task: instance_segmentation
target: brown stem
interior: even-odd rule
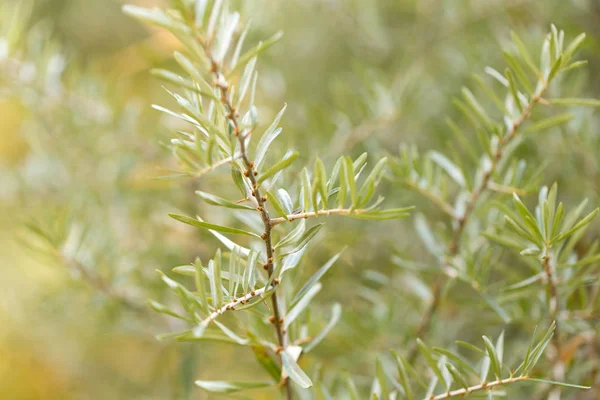
[[[489,382],[484,382],[480,384],[466,388],[459,389],[434,396],[431,397],[430,400],[442,400],[457,397],[463,397],[473,392],[484,390],[490,390],[495,387],[499,386],[527,380],[530,378],[526,376],[520,376],[518,377],[513,377],[495,381]]]
[[[211,62],[212,72],[216,80],[215,85],[220,90],[220,98],[221,102],[226,108],[228,113],[227,118],[233,124],[234,135],[238,138],[238,142],[240,147],[240,155],[246,170],[244,175],[248,177],[252,185],[252,194],[255,199],[257,204],[257,208],[264,226],[264,231],[260,238],[264,239],[267,258],[265,266],[269,278],[274,274],[274,266],[273,262],[274,258],[271,233],[272,223],[260,190],[260,186],[257,182],[257,172],[254,168],[254,162],[250,160],[246,147],[245,139],[240,129],[238,118],[238,114],[229,97],[229,91],[230,87],[224,76],[221,66],[213,57],[210,45],[203,40],[199,40]],[[273,323],[281,351],[285,350],[287,343],[287,339],[279,308],[276,289],[271,297],[273,310]],[[292,400],[292,395],[291,386],[287,377],[282,383],[285,389],[287,399]],[[273,284],[277,284],[276,280]]]

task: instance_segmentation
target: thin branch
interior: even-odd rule
[[[241,153],[235,153],[234,155],[223,159],[211,165],[210,165],[203,169],[192,175],[195,177],[200,177],[224,165],[230,164],[233,160],[239,159],[241,157]]]
[[[138,303],[125,294],[115,289],[103,278],[99,275],[95,274],[88,270],[85,266],[75,259],[69,258],[61,254],[60,257],[64,263],[78,272],[85,282],[112,300],[120,303],[132,310],[138,312],[142,312],[146,309],[143,305]]]
[[[220,308],[213,312],[200,323],[200,325],[206,325],[215,320],[221,315],[230,310],[235,310],[236,305],[242,305],[246,303],[252,299],[260,296],[267,291],[267,287],[264,287],[253,291],[241,297],[225,304]],[[272,285],[271,288],[275,288]]]
[[[247,153],[245,138],[241,131],[238,119],[239,116],[237,111],[230,100],[230,86],[226,79],[221,66],[213,56],[210,41],[206,41],[198,38],[199,43],[203,46],[205,52],[211,63],[212,72],[215,78],[215,85],[219,90],[221,95],[220,100],[228,112],[227,118],[231,123],[233,127],[233,133],[238,139],[241,157],[245,167],[244,175],[247,176],[252,184],[253,189],[252,194],[255,198],[257,203],[257,208],[264,226],[264,231],[261,237],[265,243],[267,261],[264,266],[270,278],[274,272],[274,250],[272,246],[272,241],[271,232],[272,226],[270,217],[265,205],[266,197],[262,196],[259,185],[257,182],[257,172],[254,168],[254,162],[251,161]],[[273,310],[273,322],[281,351],[287,347],[287,338],[280,313],[278,302],[278,297],[276,291],[271,295]],[[283,383],[286,393],[286,397],[288,400],[292,399],[292,395],[291,386],[286,378]]]
[[[271,226],[274,226],[287,221],[291,222],[295,220],[301,219],[305,219],[313,217],[325,216],[334,215],[341,215],[362,214],[370,212],[364,209],[346,209],[338,208],[336,209],[331,209],[327,210],[306,212],[287,215],[287,219],[283,217],[274,218],[270,220]]]
[[[470,394],[477,391],[486,390],[490,390],[495,387],[527,380],[530,378],[527,376],[521,376],[519,377],[513,377],[495,381],[489,382],[482,382],[481,384],[448,392],[431,397],[430,400],[440,400],[452,398],[457,397],[462,397]]]
[[[446,269],[450,267],[451,259],[455,257],[458,253],[463,232],[466,225],[476,208],[477,201],[489,186],[492,178],[503,158],[507,147],[517,135],[518,131],[521,126],[529,117],[534,107],[540,100],[542,96],[548,87],[548,83],[544,79],[537,94],[532,96],[529,102],[523,110],[519,117],[514,121],[505,135],[501,138],[492,158],[490,167],[485,171],[478,186],[472,191],[471,196],[465,207],[464,215],[452,219],[455,226],[452,233],[452,237],[447,249],[446,254],[442,262],[442,268]],[[433,297],[428,308],[423,316],[418,328],[418,335],[424,335],[428,331],[434,315],[437,312],[440,301],[439,297],[445,291],[442,289],[436,290],[438,286],[441,288],[446,285],[448,281],[443,277],[439,277],[434,284]],[[409,352],[414,356],[408,361],[413,361],[417,354],[416,349]]]

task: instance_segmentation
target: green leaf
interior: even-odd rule
[[[312,339],[304,348],[304,352],[308,353],[322,341],[336,325],[339,321],[341,317],[342,312],[342,308],[339,303],[335,303],[332,308],[331,317],[329,321],[325,327],[315,336]]]
[[[564,52],[563,55],[566,60],[569,60],[581,46],[586,37],[586,33],[583,33],[579,35],[572,41]]]
[[[261,174],[257,180],[257,184],[261,185],[260,184],[267,179],[274,175],[278,172],[281,171],[290,165],[298,156],[298,152],[292,152],[287,155],[281,160],[266,170],[265,172]]]
[[[430,369],[434,372],[435,376],[439,379],[439,381],[446,385],[446,382],[442,373],[438,366],[437,361],[429,349],[421,339],[417,338],[417,345],[419,350],[423,356],[426,362]],[[447,386],[446,389],[450,389]]]
[[[556,326],[555,322],[553,322],[542,339],[540,341],[534,348],[530,353],[529,358],[528,356],[527,361],[523,366],[523,370],[522,374],[527,375],[535,366],[539,360],[545,349],[550,342],[555,330]]]
[[[460,168],[444,155],[436,151],[431,151],[428,153],[428,157],[448,174],[457,184],[463,188],[467,187],[466,186],[466,182],[463,174]]]
[[[328,200],[327,180],[325,168],[323,163],[320,158],[317,157],[315,161],[315,167],[314,165],[315,171],[314,176],[316,187],[321,196],[322,207],[326,209],[328,208],[327,200]],[[315,206],[315,212],[317,209],[316,204]]]
[[[268,200],[273,206],[277,212],[278,215],[288,220],[288,217],[286,212],[283,208],[283,206],[275,196],[269,191],[267,191],[266,194]]]
[[[260,171],[260,167],[261,167],[268,150],[271,144],[277,137],[281,133],[282,129],[277,127],[287,107],[287,103],[280,111],[276,116],[272,123],[261,138],[257,146],[255,161],[255,168]]]
[[[286,246],[295,244],[302,236],[304,234],[306,225],[305,220],[301,220],[293,230],[288,233],[285,237],[278,242],[276,244],[274,247],[275,249]]]
[[[519,37],[515,32],[511,32],[511,36],[514,42],[515,43],[520,54],[523,59],[533,72],[535,76],[539,76],[540,72],[538,68],[534,62],[531,56],[526,47]]]
[[[209,223],[185,216],[181,215],[173,214],[167,214],[172,218],[184,223],[194,226],[202,228],[216,231],[225,233],[238,234],[260,238],[260,235],[250,232],[234,228],[226,227],[214,224]]]
[[[345,162],[344,166],[345,170],[344,173],[348,187],[350,195],[351,201],[351,208],[355,208],[357,204],[357,195],[355,177],[355,170],[352,162],[349,157],[345,157]]]
[[[277,258],[281,259],[281,258],[299,251],[305,247],[314,237],[322,227],[325,224],[321,223],[313,226],[307,231],[303,234],[292,250],[284,254],[278,256]]]
[[[308,306],[314,297],[319,293],[322,288],[322,284],[318,283],[310,288],[306,293],[287,313],[284,318],[284,328],[288,328],[295,320]]]
[[[566,123],[570,121],[576,117],[573,114],[565,113],[542,120],[535,123],[531,125],[523,131],[524,134],[531,133],[541,130],[543,130],[559,125]]]
[[[347,170],[345,158],[341,157],[338,161],[340,163],[339,180],[339,190],[338,194],[337,201],[338,208],[344,208],[345,203],[349,189],[346,170]]]
[[[585,386],[567,383],[548,380],[544,379],[537,378],[533,378],[529,377],[528,380],[536,382],[545,383],[550,384],[555,386],[559,386],[571,388],[582,389],[586,390],[591,389],[591,386]]]
[[[554,105],[565,106],[577,106],[596,107],[600,107],[600,100],[596,99],[584,98],[555,98],[549,100],[550,104]]]
[[[251,382],[229,381],[210,381],[196,380],[195,385],[206,391],[213,393],[233,393],[245,390],[252,389],[263,388],[275,385],[275,382]]]
[[[521,114],[523,111],[523,106],[520,99],[518,89],[515,81],[514,78],[513,72],[508,68],[506,68],[505,71],[506,78],[509,84],[509,86],[510,92],[513,98],[513,100],[516,106]]]
[[[445,363],[445,365],[454,380],[455,381],[460,384],[463,388],[468,389],[469,385],[466,378],[455,366],[450,363]]]
[[[279,31],[269,38],[264,41],[259,43],[258,45],[253,48],[249,50],[240,57],[238,62],[235,68],[241,65],[243,65],[251,59],[256,56],[263,51],[267,49],[283,37],[283,32]],[[232,72],[236,69],[232,69],[231,73]]]
[[[564,240],[569,237],[577,231],[582,228],[586,226],[593,220],[600,210],[597,208],[590,213],[578,222],[577,224],[567,231],[560,234],[552,241],[560,241]]]
[[[290,353],[289,355],[288,349],[286,349],[280,353],[283,365],[283,369],[290,379],[303,388],[308,388],[313,385],[310,379],[298,365]]]
[[[400,384],[404,390],[404,394],[407,400],[414,400],[414,398],[408,375],[407,370],[410,366],[407,367],[407,363],[405,359],[394,351],[392,351],[395,357],[398,368]]]
[[[212,264],[212,270],[209,262],[209,273],[212,277],[212,287],[213,306],[218,309],[223,303],[223,291],[221,275],[222,261],[221,252],[218,248]]]
[[[291,305],[295,304],[298,300],[304,296],[307,291],[325,275],[337,260],[338,260],[345,248],[331,258],[318,270],[311,277],[298,292],[292,301]]]
[[[230,201],[214,195],[205,192],[199,191],[194,192],[207,203],[211,205],[219,206],[234,209],[251,210],[255,210],[255,208],[243,204],[235,203]]]
[[[288,214],[292,214],[293,212],[293,201],[292,201],[290,196],[286,190],[282,189],[278,189],[277,192],[277,197],[280,202],[284,208],[286,213]]]
[[[251,347],[256,359],[263,368],[275,381],[279,381],[281,377],[281,369],[278,364],[269,353],[266,347],[262,346],[251,346]]]
[[[381,177],[384,168],[387,161],[387,157],[384,157],[376,164],[370,173],[365,180],[362,187],[359,192],[359,207],[366,205],[372,197],[374,192],[375,187],[377,186]]]
[[[491,366],[494,373],[497,379],[501,379],[501,363],[499,359],[498,355],[494,346],[488,337],[484,335],[482,337],[484,341],[487,352],[491,362]]]
[[[386,375],[380,358],[377,358],[376,363],[376,378],[379,384],[381,392],[381,399],[389,399],[388,379]]]
[[[476,376],[477,376],[477,373],[463,358],[447,349],[437,347],[433,347],[433,351],[437,353],[445,356],[458,365],[463,369]]]

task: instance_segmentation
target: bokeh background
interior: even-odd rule
[[[236,348],[157,342],[154,335],[176,329],[173,322],[145,308],[124,308],[115,298],[123,294],[141,304],[148,298],[171,302],[155,272],[187,263],[196,256],[210,257],[216,242],[167,218],[167,212],[202,213],[203,207],[192,192],[221,182],[217,174],[201,182],[153,180],[175,166],[169,152],[161,143],[167,142],[176,123],[150,108],[150,104],[170,101],[149,69],[175,67],[170,54],[180,46],[170,34],[141,25],[123,14],[118,0],[0,0],[0,399],[207,399],[191,385],[195,378],[220,379],[224,369],[241,379],[262,375],[254,366],[251,354],[239,354]],[[579,57],[590,61],[569,83],[569,89],[586,97],[600,97],[600,2],[593,0],[248,0],[240,2],[244,17],[253,19],[252,39],[265,38],[281,28],[286,36],[260,58],[259,102],[265,122],[287,101],[280,146],[299,149],[306,164],[319,155],[328,165],[343,153],[355,156],[366,150],[374,155],[395,154],[400,143],[416,143],[422,148],[445,149],[452,135],[444,122],[445,115],[461,120],[451,101],[463,85],[472,85],[471,75],[489,65],[504,66],[500,47],[515,30],[529,44],[540,44],[551,23],[566,31],[568,39],[584,31],[589,35]],[[314,362],[324,368],[348,369],[370,383],[376,354],[406,345],[405,334],[415,327],[424,306],[418,292],[426,288],[421,281],[409,280],[392,261],[394,253],[423,259],[421,245],[415,241],[411,219],[372,225],[330,219],[326,239],[313,247],[304,263],[307,275],[343,246],[349,246],[338,266],[326,277],[318,303],[343,302],[345,318],[319,348]],[[592,110],[579,111],[577,122],[525,143],[520,153],[533,165],[544,165],[543,183],[559,182],[564,203],[575,205],[583,196],[600,205],[600,115]],[[26,225],[43,226],[60,243],[80,249],[79,263],[56,256],[48,244],[35,242],[23,232]],[[482,335],[464,321],[477,316],[461,316],[433,329],[432,343],[456,336],[466,340]],[[391,183],[383,190],[391,204],[416,204],[427,212],[428,203]],[[457,308],[448,303],[440,312],[447,317],[457,316]],[[134,0],[134,4],[165,6],[167,1]],[[275,392],[267,392],[255,398],[274,398]],[[492,330],[501,323],[487,320]]]

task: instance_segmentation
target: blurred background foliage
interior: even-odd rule
[[[149,74],[151,67],[176,68],[170,54],[181,45],[167,33],[143,26],[122,14],[118,0],[0,0],[0,322],[0,397],[14,399],[199,399],[206,395],[191,387],[194,378],[219,379],[223,369],[247,381],[255,373],[251,354],[241,355],[229,346],[196,346],[157,342],[153,335],[177,329],[174,322],[151,312],[143,303],[149,298],[170,302],[154,270],[167,271],[198,256],[209,258],[217,242],[168,218],[167,212],[182,210],[191,216],[203,207],[192,191],[219,184],[219,173],[199,180],[155,181],[176,165],[164,146],[179,123],[149,108],[152,103],[169,104],[160,82]],[[590,64],[576,73],[562,89],[586,97],[600,97],[600,2],[593,0],[286,0],[250,0],[239,2],[245,16],[253,20],[250,42],[284,29],[285,37],[259,59],[261,115],[269,122],[284,102],[289,103],[279,144],[299,150],[305,164],[318,155],[330,164],[341,154],[396,154],[400,143],[418,144],[420,148],[446,150],[452,134],[445,124],[445,116],[463,120],[451,103],[463,85],[473,86],[471,76],[488,65],[505,66],[500,48],[515,30],[527,44],[539,44],[552,21],[571,38],[583,31],[589,35],[579,57]],[[346,369],[370,382],[375,356],[391,348],[402,348],[421,317],[428,294],[427,284],[393,264],[394,255],[427,261],[420,242],[415,237],[411,219],[373,224],[330,218],[327,240],[313,248],[303,262],[306,277],[345,244],[349,246],[336,268],[326,277],[319,303],[343,302],[344,317],[311,362],[323,371]],[[526,143],[518,152],[533,166],[543,166],[542,183],[559,182],[562,200],[571,207],[587,196],[594,207],[600,204],[600,120],[593,110],[576,110],[578,119]],[[462,313],[454,302],[446,299],[428,341],[440,344],[452,337],[466,340],[501,331],[501,320]],[[413,204],[434,216],[437,211],[416,195],[389,182],[385,194],[391,204]],[[65,243],[65,252],[51,251],[52,245],[23,234],[23,225],[44,226],[56,243]],[[165,5],[165,0],[135,0],[139,6]],[[588,234],[591,240],[600,230],[597,220]],[[254,398],[273,398],[276,393],[267,392]]]

